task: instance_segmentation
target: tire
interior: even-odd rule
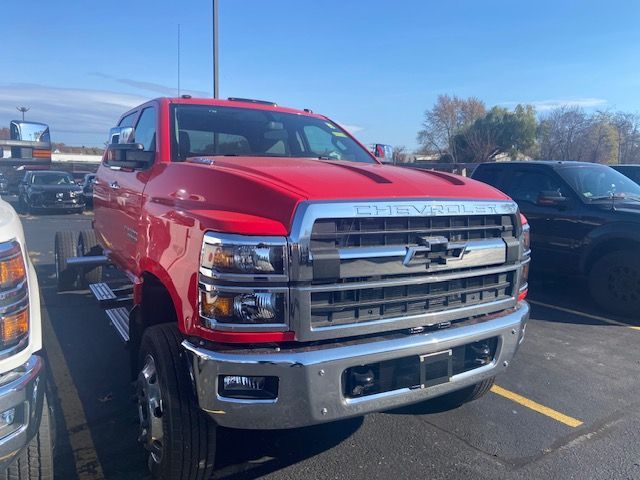
[[[27,202],[24,197],[25,196],[20,196],[18,200],[18,209],[20,213],[27,214],[29,213],[30,209]]]
[[[70,231],[64,231],[62,232],[57,232],[55,236],[55,262],[57,282],[58,291],[66,291],[75,288],[77,285],[78,274],[76,269],[67,267],[67,259],[76,256],[76,246],[77,242],[75,233]]]
[[[441,404],[446,406],[448,408],[455,408],[480,398],[490,391],[495,382],[495,377],[491,377],[474,385],[449,393],[437,398],[436,401]]]
[[[621,250],[606,254],[596,260],[589,274],[589,288],[592,296],[598,305],[607,311],[626,316],[636,315],[640,307],[640,259],[635,251],[629,250]]]
[[[41,421],[38,432],[7,470],[4,479],[9,480],[53,480],[54,476],[53,471],[53,446],[52,421],[46,395],[45,393]]]
[[[149,327],[144,331],[139,352],[139,373],[136,386],[140,420],[139,440],[149,452],[148,464],[153,478],[163,480],[173,479],[180,480],[205,480],[212,477],[214,465],[216,441],[216,424],[198,408],[184,354],[180,344],[183,338],[174,322]]]
[[[101,255],[103,252],[102,248],[99,244],[94,230],[82,230],[78,236],[76,252],[77,257]],[[80,272],[80,283],[84,286],[101,282],[102,278],[102,266],[98,266],[84,269]]]

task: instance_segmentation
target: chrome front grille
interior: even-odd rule
[[[317,340],[433,325],[501,311],[516,305],[523,254],[517,206],[512,202],[463,202],[453,201],[415,201],[332,203],[305,203],[297,210],[291,237],[291,326],[299,340]]]
[[[384,319],[422,315],[508,299],[512,296],[514,271],[462,278],[453,278],[436,282],[401,285],[393,285],[375,288],[343,289],[328,291],[311,292],[311,324],[314,329],[347,324],[356,324]]]
[[[311,235],[311,248],[326,247],[349,248],[398,245],[404,246],[415,244],[418,237],[425,236],[443,236],[453,242],[511,237],[515,235],[514,215],[462,215],[458,216],[426,217],[374,218],[357,218],[319,219],[314,223]]]

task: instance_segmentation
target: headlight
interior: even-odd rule
[[[211,286],[209,290],[200,290],[200,314],[207,328],[218,328],[224,324],[265,325],[285,325],[285,308],[287,293],[282,288],[269,290],[256,290],[228,287]]]
[[[20,246],[16,241],[0,243],[0,350],[4,350],[18,344],[27,337],[29,324],[27,272]]]
[[[285,237],[255,237],[214,233],[207,233],[204,237],[202,249],[199,288],[199,311],[202,325],[213,330],[287,331],[288,289],[288,266],[287,245]]]
[[[242,274],[265,275],[285,275],[286,261],[286,239],[277,237],[271,238],[258,238],[254,240],[250,237],[244,237],[233,235],[226,235],[206,234],[202,251],[201,266],[215,274]]]

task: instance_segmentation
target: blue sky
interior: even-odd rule
[[[220,0],[220,97],[237,96],[272,100],[289,107],[308,108],[327,115],[351,129],[364,143],[382,142],[414,148],[423,113],[441,93],[480,97],[489,105],[535,104],[541,114],[557,105],[578,105],[590,109],[617,109],[640,112],[640,1],[566,1],[464,0],[454,1]],[[133,0],[129,2],[101,2],[82,0],[24,0],[3,4],[3,46],[0,81],[0,127],[19,115],[14,106],[26,104],[32,108],[26,117],[51,124],[52,139],[70,144],[100,145],[121,112],[145,99],[173,94],[177,87],[177,24],[181,25],[181,85],[184,92],[212,95],[211,1]]]

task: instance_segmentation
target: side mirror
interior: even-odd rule
[[[561,206],[565,205],[567,201],[567,197],[562,196],[558,191],[549,190],[551,191],[541,191],[538,196],[537,201],[537,205],[542,206]]]
[[[110,129],[109,136],[109,144],[130,144],[134,142],[135,134],[135,129],[132,127],[115,127]]]
[[[154,160],[155,152],[148,151],[144,151],[144,146],[139,143],[133,143],[135,138],[135,129],[132,127],[116,127],[111,129],[109,135],[110,143],[107,148],[106,157],[106,161],[110,166],[135,169],[142,169],[147,167],[152,164]]]

